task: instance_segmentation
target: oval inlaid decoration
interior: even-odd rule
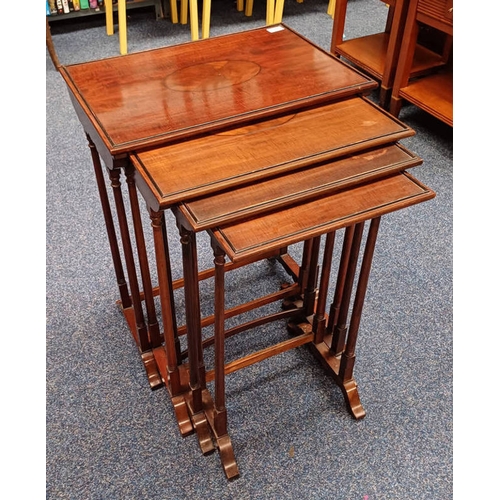
[[[249,80],[259,73],[261,67],[254,62],[237,60],[226,60],[224,61],[217,61],[200,64],[183,68],[173,73],[166,78],[166,84],[170,89],[179,91],[200,92],[215,90],[240,84]]]

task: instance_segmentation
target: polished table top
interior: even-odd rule
[[[341,101],[290,113],[244,126],[133,154],[131,159],[136,171],[135,180],[149,206],[155,210],[164,210],[176,203],[199,197],[282,174],[378,146],[391,143],[414,134],[413,130],[387,113],[364,97],[354,97]],[[371,174],[376,174],[374,166]]]
[[[386,177],[421,164],[422,160],[399,144],[391,144],[368,149],[356,154],[345,156],[332,162],[323,162],[311,167],[294,171],[288,174],[241,186],[237,188],[216,193],[205,197],[183,202],[173,209],[179,219],[184,221],[184,225],[198,231],[235,223],[254,217],[313,199],[319,199],[364,183]]]
[[[264,214],[259,217],[214,229],[213,233],[218,242],[233,263],[251,261],[270,250],[290,245],[396,211],[434,198],[436,193],[406,172],[398,172],[391,175],[323,196],[316,197],[298,204]]]
[[[82,123],[102,154],[104,149],[115,156],[145,147],[157,146],[179,138],[219,129],[229,124],[244,123],[257,118],[268,117],[284,111],[329,102],[353,95],[367,94],[377,85],[374,81],[315,45],[284,25],[276,25],[208,39],[101,60],[61,67],[61,74],[68,86],[73,103]]]

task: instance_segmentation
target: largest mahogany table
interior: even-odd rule
[[[164,383],[152,351],[163,343],[155,310],[154,296],[157,292],[152,283],[130,154],[184,141],[238,125],[243,125],[291,111],[325,104],[352,96],[366,94],[376,87],[376,83],[284,25],[276,25],[233,34],[106,59],[61,67],[60,72],[67,85],[72,103],[86,134],[90,148],[120,296],[119,303],[141,354],[151,388],[159,387]],[[125,171],[131,215],[130,221],[122,186],[121,173]],[[102,164],[107,168],[114,201],[114,210],[108,193]],[[176,330],[175,313],[169,304],[171,321],[165,328]],[[171,171],[172,180],[183,174],[181,167]],[[166,271],[171,279],[169,259],[167,254]],[[116,220],[118,224],[122,249],[117,239]],[[159,222],[165,234],[165,219]]]

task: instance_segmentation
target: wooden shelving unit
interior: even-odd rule
[[[333,25],[331,51],[336,56],[343,57],[380,82],[380,104],[384,107],[388,107],[400,53],[409,5],[409,0],[381,0],[389,6],[385,31],[353,39],[344,40],[343,36],[345,29],[347,10],[347,0],[337,0],[336,5]],[[417,44],[415,48],[415,56],[410,71],[412,78],[426,74],[444,65],[442,57],[421,44]]]
[[[453,126],[453,66],[452,55],[453,27],[453,0],[410,0],[405,32],[391,98],[390,111],[394,116],[398,116],[404,99],[431,114],[448,125]],[[441,70],[430,75],[415,77],[409,70],[413,61],[416,57],[416,39],[420,25],[429,26],[443,33],[446,37],[442,58],[445,64]]]

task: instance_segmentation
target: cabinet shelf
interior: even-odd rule
[[[347,59],[366,72],[378,79],[382,80],[386,66],[387,53],[389,42],[390,34],[383,32],[345,41],[341,44],[335,47],[336,53]],[[421,76],[437,68],[445,66],[441,56],[421,45],[417,45],[411,69],[410,78]]]
[[[400,89],[399,93],[400,97],[420,108],[447,124],[453,127],[453,75],[451,70],[452,69],[410,81],[408,85]]]
[[[427,112],[447,124],[453,127],[453,61],[452,57],[453,39],[453,0],[410,0],[408,14],[400,57],[394,83],[393,93],[391,97],[390,112],[397,117],[405,100]],[[445,42],[442,59],[446,64],[443,69],[431,74],[418,78],[410,72],[409,68],[417,57],[415,45],[419,26],[428,26],[442,33],[445,37]]]

